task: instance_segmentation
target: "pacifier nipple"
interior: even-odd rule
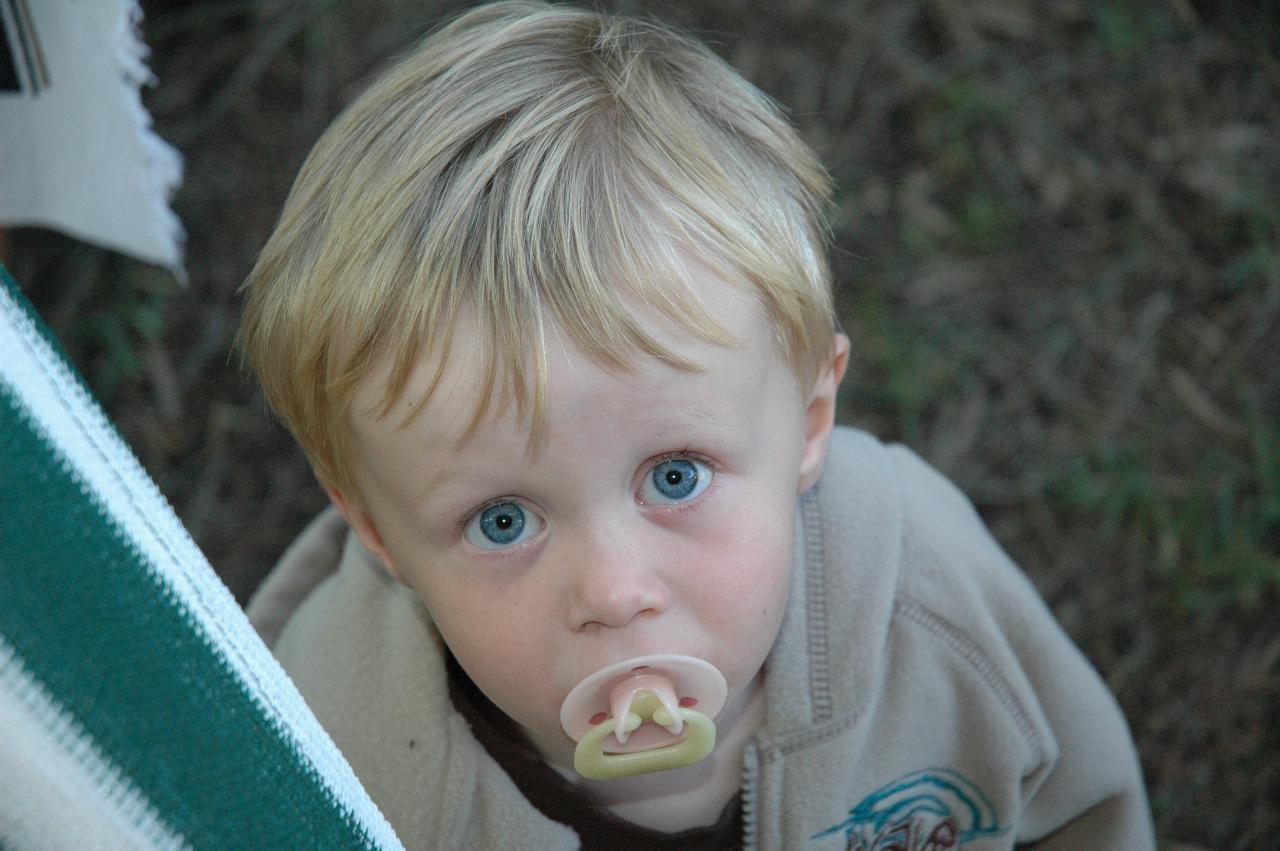
[[[605,779],[666,770],[695,763],[708,756],[715,744],[715,726],[712,720],[724,706],[728,686],[722,674],[713,665],[694,657],[664,654],[632,658],[606,667],[585,678],[568,694],[561,708],[561,724],[567,734],[579,743],[575,751],[575,771],[590,779]]]
[[[641,718],[638,714],[630,712],[634,703],[648,694],[658,700],[660,706],[651,710],[650,715],[656,723],[667,729],[673,735],[679,735],[683,727],[683,719],[680,714],[672,683],[664,676],[647,673],[640,673],[635,676],[621,679],[611,692],[609,701],[614,723],[614,736],[620,744],[625,745],[634,726],[628,729],[628,722],[632,717]]]

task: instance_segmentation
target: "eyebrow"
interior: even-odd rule
[[[741,442],[749,430],[749,422],[742,417],[726,415],[722,405],[691,395],[681,399],[678,407],[669,407],[652,413],[635,411],[633,419],[637,426],[649,429],[656,435],[683,431],[694,432],[689,438],[675,442],[694,444],[689,448],[697,448],[698,444],[710,441]],[[466,444],[449,446],[450,453],[436,469],[439,475],[430,474],[423,486],[414,488],[409,496],[414,505],[423,505],[442,495],[445,500],[457,498],[458,483],[468,481],[468,471],[475,468],[459,462],[459,457],[467,448]],[[538,447],[533,454],[534,462],[544,454],[544,448]],[[436,449],[449,443],[447,439],[435,444]],[[527,465],[529,459],[522,451],[520,456]],[[669,449],[678,450],[686,447],[673,445]]]
[[[708,428],[718,430],[725,430],[737,434],[743,432],[744,428],[739,417],[728,417],[720,407],[706,402],[700,399],[690,399],[679,408],[674,411],[665,412],[664,416],[677,416],[689,426],[700,428]]]
[[[665,447],[670,450],[693,449],[714,450],[719,446],[729,448],[740,447],[749,435],[752,423],[752,417],[726,413],[723,406],[695,397],[682,399],[679,408],[668,408],[660,412],[638,412],[634,419],[638,427],[650,429],[658,441],[685,444]]]

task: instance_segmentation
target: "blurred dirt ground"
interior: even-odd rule
[[[788,109],[840,184],[831,220],[843,323],[854,341],[854,361],[844,388],[841,419],[914,446],[961,485],[1115,691],[1137,738],[1161,837],[1170,844],[1230,849],[1280,848],[1280,427],[1280,5],[1275,2],[1048,0],[872,0],[764,2],[600,3],[658,16],[694,31]],[[324,498],[287,435],[272,421],[230,352],[241,283],[311,142],[372,71],[462,2],[162,2],[143,3],[158,87],[146,96],[159,132],[186,157],[186,180],[174,204],[188,231],[189,286],[178,291],[162,272],[43,231],[11,232],[12,271],[61,338],[216,568],[242,601]]]

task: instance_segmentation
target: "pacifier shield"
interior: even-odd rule
[[[712,720],[723,709],[728,693],[724,676],[712,664],[694,657],[671,654],[660,654],[633,658],[601,668],[574,687],[561,705],[561,721],[564,731],[579,744],[575,751],[575,769],[585,778],[606,779],[665,770],[691,764],[705,758],[715,746],[715,726]]]
[[[727,682],[718,669],[704,660],[689,656],[674,654],[656,654],[628,659],[602,668],[584,679],[572,689],[562,704],[560,718],[563,730],[576,742],[593,728],[592,719],[603,713],[606,718],[611,717],[610,695],[622,680],[648,675],[665,678],[671,683],[678,702],[686,708],[694,708],[713,720],[723,708],[727,697]]]

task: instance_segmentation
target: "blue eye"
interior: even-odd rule
[[[488,506],[471,519],[464,533],[467,540],[474,545],[483,549],[498,549],[512,546],[537,533],[542,527],[542,521],[534,514],[525,510],[518,503],[507,501]]]
[[[701,494],[711,482],[713,474],[709,467],[695,460],[684,458],[674,458],[657,463],[651,472],[644,480],[641,487],[640,500],[644,504],[661,503],[672,504],[686,502]]]

